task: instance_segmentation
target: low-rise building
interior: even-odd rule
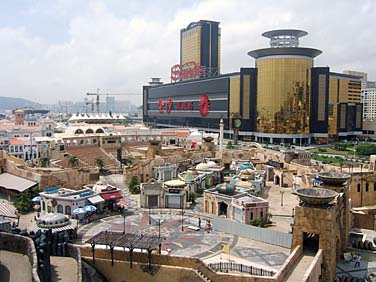
[[[40,193],[41,201],[40,199],[41,212],[42,214],[51,213],[59,213],[71,216],[74,215],[73,212],[76,208],[82,208],[89,204],[89,198],[96,196],[96,193],[90,189],[86,188],[78,190],[74,190],[55,186],[46,189]]]

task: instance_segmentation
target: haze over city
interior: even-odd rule
[[[222,35],[221,52],[222,73],[237,71],[241,67],[254,67],[254,60],[246,55],[249,50],[262,48],[268,45],[268,41],[259,35],[266,30],[285,28],[296,28],[308,31],[310,35],[301,40],[301,46],[309,46],[321,49],[324,53],[317,58],[315,66],[323,66],[330,65],[332,70],[339,72],[349,69],[367,72],[369,80],[376,80],[376,43],[373,35],[374,17],[376,13],[376,5],[374,1],[217,1],[66,1],[4,1],[0,3],[0,28],[1,96],[26,98],[41,103],[54,103],[60,100],[82,101],[86,92],[93,92],[99,88],[104,93],[141,93],[141,87],[153,77],[161,77],[164,82],[169,82],[170,67],[179,62],[179,31],[190,22],[206,18],[221,22]],[[141,94],[139,98],[129,97],[134,104],[141,105]],[[127,96],[118,98],[126,100]]]

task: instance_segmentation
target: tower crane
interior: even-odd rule
[[[137,93],[98,93],[91,93],[89,92],[85,94],[88,96],[96,96],[96,100],[95,102],[97,113],[98,114],[99,114],[100,98],[100,96],[124,96],[131,95],[136,96],[140,96],[143,94]],[[93,103],[92,106],[94,105],[94,102],[91,103]]]

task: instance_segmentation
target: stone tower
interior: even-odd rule
[[[292,250],[299,246],[303,247],[303,253],[313,255],[322,249],[323,255],[323,263],[321,269],[322,281],[334,281],[336,272],[336,262],[344,252],[347,245],[350,223],[350,215],[348,187],[345,183],[352,176],[345,174],[328,172],[318,174],[319,179],[324,183],[318,188],[306,188],[297,190],[297,194],[300,199],[299,205],[295,207],[295,211],[293,229]]]

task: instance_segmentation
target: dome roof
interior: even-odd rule
[[[196,170],[207,170],[209,167],[207,163],[200,163],[196,166]]]
[[[48,213],[41,216],[41,217],[37,219],[37,225],[40,227],[46,227],[51,228],[64,226],[69,224],[69,219],[66,215],[58,213]]]
[[[250,163],[248,162],[246,162],[242,164],[239,169],[242,170],[250,169],[254,170],[254,166]]]
[[[196,136],[197,136],[201,137],[201,133],[197,131],[194,131],[190,133],[190,135],[191,137]]]
[[[213,161],[209,161],[208,163],[207,161],[207,166],[210,167],[217,167],[217,164]]]
[[[187,171],[186,175],[185,173],[184,182],[187,183],[194,182],[194,178],[191,172]]]
[[[232,195],[235,193],[235,185],[228,183],[221,183],[223,184],[219,184],[216,186],[216,190],[221,194]]]

